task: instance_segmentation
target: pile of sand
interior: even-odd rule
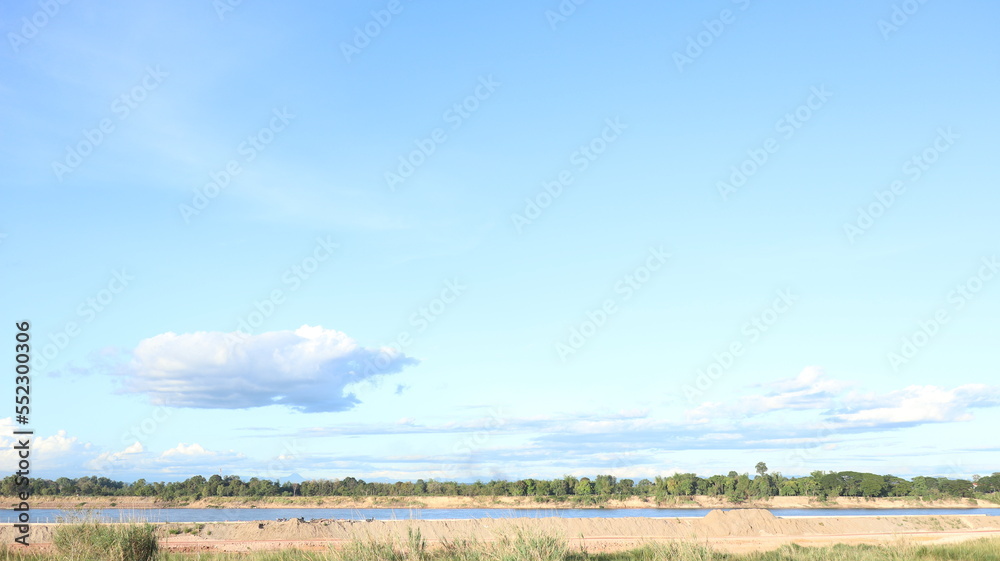
[[[492,540],[519,532],[542,533],[573,539],[581,537],[598,539],[687,538],[703,538],[880,534],[968,531],[1000,531],[1000,517],[972,516],[912,516],[777,518],[767,510],[744,509],[727,511],[715,510],[703,518],[566,518],[447,520],[352,521],[347,520],[277,521],[214,523],[205,524],[196,532],[179,534],[183,538],[196,537],[219,540],[313,540],[322,539],[336,541],[359,539],[406,540],[408,530],[419,530],[422,536],[430,542],[459,539]],[[191,528],[193,524],[166,524],[163,531]]]
[[[728,511],[714,510],[708,513],[703,519],[699,520],[698,529],[699,534],[712,537],[731,536],[756,536],[777,535],[782,533],[781,521],[768,510],[759,509],[729,510]]]

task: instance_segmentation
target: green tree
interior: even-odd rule
[[[648,497],[653,491],[653,482],[648,479],[644,478],[639,481],[635,486],[635,491],[636,495],[643,497]]]
[[[885,478],[874,474],[867,473],[862,475],[860,486],[860,491],[863,496],[869,498],[883,496],[886,488]]]
[[[513,482],[508,483],[507,487],[507,491],[509,495],[514,496],[523,496],[527,495],[527,484],[522,480],[518,480]]]
[[[912,495],[923,499],[930,498],[936,498],[938,491],[937,487],[938,483],[936,479],[927,477],[918,476],[913,478],[912,483]]]
[[[575,476],[568,475],[563,478],[566,484],[568,494],[569,493],[574,493],[578,480]]]
[[[746,500],[750,497],[751,485],[751,481],[748,474],[742,474],[737,477],[734,488],[727,494],[727,498],[734,502],[742,502]]]
[[[202,494],[206,489],[207,485],[207,481],[201,474],[188,479],[183,483],[184,493],[192,496]]]
[[[796,496],[800,495],[799,486],[796,481],[792,480],[784,480],[779,486],[779,495],[784,496]]]
[[[597,475],[594,484],[594,492],[598,495],[604,496],[612,494],[617,481],[615,477],[610,475]]]
[[[564,478],[565,479],[555,479],[550,482],[551,494],[558,497],[564,497],[569,494],[570,490],[568,480]]]
[[[708,479],[707,494],[716,496],[725,495],[731,487],[730,482],[730,478],[722,475],[713,475]]]
[[[774,484],[771,477],[767,475],[759,475],[753,479],[751,486],[751,492],[754,498],[765,499],[773,496],[777,494],[777,489]]]
[[[625,498],[632,496],[634,493],[635,482],[631,479],[625,479],[619,480],[616,486],[615,493]]]
[[[672,493],[670,494],[686,496],[694,494],[697,486],[698,477],[693,473],[683,473],[679,474],[674,474],[670,479],[674,484],[671,489]]]
[[[63,495],[73,495],[76,491],[76,486],[73,481],[66,477],[59,477],[55,482],[57,489],[58,494]]]
[[[982,477],[978,482],[977,490],[981,493],[988,494],[1000,492],[1000,471],[987,476]]]
[[[553,494],[551,484],[548,480],[539,480],[535,483],[535,487],[534,494],[537,496],[549,496]]]
[[[939,480],[939,489],[944,494],[953,497],[960,497],[971,498],[973,495],[973,488],[972,481],[959,479],[954,480],[943,478]]]

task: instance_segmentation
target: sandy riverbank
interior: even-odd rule
[[[709,545],[721,550],[738,552],[774,549],[786,543],[814,546],[837,544],[882,543],[904,540],[917,543],[946,543],[986,537],[1000,537],[1000,517],[955,515],[951,516],[913,516],[827,517],[780,519],[763,510],[746,509],[726,512],[714,511],[703,518],[539,519],[378,521],[368,522],[333,520],[302,522],[296,520],[201,524],[181,523],[160,524],[158,529],[164,546],[172,551],[242,551],[285,548],[322,549],[356,539],[395,539],[405,541],[409,529],[417,529],[432,547],[445,540],[470,539],[489,541],[520,531],[537,532],[563,537],[574,547],[582,546],[592,552],[635,548],[651,541],[685,540]],[[33,525],[32,542],[43,548],[51,540],[53,525]],[[10,543],[13,538],[13,527],[0,527],[0,540]]]
[[[164,501],[149,497],[56,497],[32,496],[30,503],[32,508],[85,509],[108,508],[142,509],[151,508],[424,508],[497,508],[510,509],[591,508],[567,501],[536,502],[533,497],[372,497],[361,498],[341,497],[274,497],[259,499],[232,497],[214,497],[193,501]],[[652,499],[645,501],[634,497],[625,501],[611,500],[600,504],[604,508],[687,508],[700,509],[727,508],[862,508],[875,509],[898,508],[1000,508],[998,504],[974,499],[927,501],[905,498],[884,498],[868,499],[841,497],[824,502],[808,497],[775,497],[765,500],[734,504],[718,497],[697,496],[658,504]],[[12,497],[0,497],[2,508],[11,508],[19,502]]]

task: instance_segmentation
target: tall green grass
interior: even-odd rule
[[[364,540],[357,540],[350,542],[340,549],[332,551],[331,559],[339,561],[425,561],[429,559],[426,542],[419,529],[409,528],[406,541],[384,538],[370,537]]]
[[[955,544],[922,546],[902,542],[880,545],[848,545],[840,544],[829,547],[814,548],[790,544],[773,551],[739,554],[733,554],[716,551],[706,546],[688,543],[650,544],[635,550],[586,556],[591,561],[1000,561],[1000,539],[982,539]]]
[[[95,521],[60,524],[54,531],[52,537],[52,551],[41,552],[36,545],[32,550],[19,545],[0,545],[0,561],[157,561],[161,559],[155,527],[151,524],[121,523],[112,524]]]
[[[156,528],[151,524],[83,522],[82,523],[62,525],[56,529],[53,535],[53,544],[63,561],[155,561],[158,557],[158,541],[156,535]]]
[[[903,542],[880,545],[840,545],[818,548],[787,545],[773,551],[741,554],[719,552],[701,544],[686,542],[650,543],[633,550],[609,553],[593,553],[570,547],[566,539],[518,527],[492,541],[472,539],[448,540],[430,549],[419,530],[411,529],[405,539],[367,538],[350,542],[341,548],[318,552],[287,550],[266,552],[171,554],[158,551],[155,528],[152,524],[111,524],[95,522],[60,525],[53,535],[54,551],[40,552],[0,543],[0,561],[338,561],[1000,561],[1000,538],[978,540],[946,545],[919,545]]]
[[[485,541],[473,539],[445,540],[438,549],[428,550],[427,545],[419,530],[409,529],[406,541],[381,538],[372,538],[350,542],[341,549],[332,551],[332,561],[560,561],[569,559],[570,550],[564,539],[530,531],[517,527],[511,534],[504,534],[494,541]]]

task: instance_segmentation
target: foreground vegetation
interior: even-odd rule
[[[351,477],[329,480],[308,480],[301,483],[254,478],[244,482],[239,476],[195,476],[180,482],[147,482],[142,479],[129,483],[98,477],[45,479],[35,478],[30,481],[30,492],[37,496],[118,496],[155,497],[165,500],[195,500],[212,497],[240,497],[253,498],[299,496],[325,497],[530,496],[541,502],[556,500],[572,500],[582,503],[598,503],[604,500],[636,497],[664,502],[668,497],[707,496],[724,497],[734,503],[777,496],[813,497],[823,500],[838,497],[906,497],[927,500],[973,498],[1000,503],[1000,472],[970,480],[929,477],[915,477],[909,480],[897,476],[849,471],[837,472],[814,471],[810,476],[793,478],[769,472],[765,463],[757,463],[755,476],[735,472],[703,478],[691,473],[637,480],[598,474],[595,478],[568,476],[554,480],[530,479],[466,483],[430,480],[402,481],[393,483],[369,482]],[[21,488],[16,486],[14,475],[0,480],[0,496],[15,496]]]
[[[160,554],[155,526],[147,523],[121,524],[108,524],[96,521],[85,521],[72,524],[64,524],[54,532],[52,540],[56,552],[45,554],[25,554],[20,546],[6,547],[0,551],[0,560],[14,559],[37,560],[59,559],[61,561],[154,561],[170,558]]]
[[[249,553],[207,553],[187,554],[159,552],[156,547],[155,530],[149,524],[108,525],[85,523],[65,526],[57,532],[55,538],[56,551],[49,553],[27,553],[19,549],[0,545],[0,561],[178,561],[182,560],[225,561],[507,561],[980,561],[995,561],[1000,558],[1000,539],[983,539],[948,545],[922,546],[902,542],[878,546],[866,545],[813,548],[789,545],[774,551],[745,554],[724,553],[696,543],[653,543],[628,551],[609,553],[592,553],[572,547],[563,538],[521,530],[493,542],[470,540],[456,540],[431,550],[418,531],[410,533],[407,540],[393,541],[371,540],[352,542],[341,549],[322,552],[284,551]]]
[[[53,534],[53,543],[62,560],[73,561],[105,560],[110,561],[152,561],[157,558],[159,548],[154,526],[150,524],[108,524],[97,522],[85,522],[61,527]]]

